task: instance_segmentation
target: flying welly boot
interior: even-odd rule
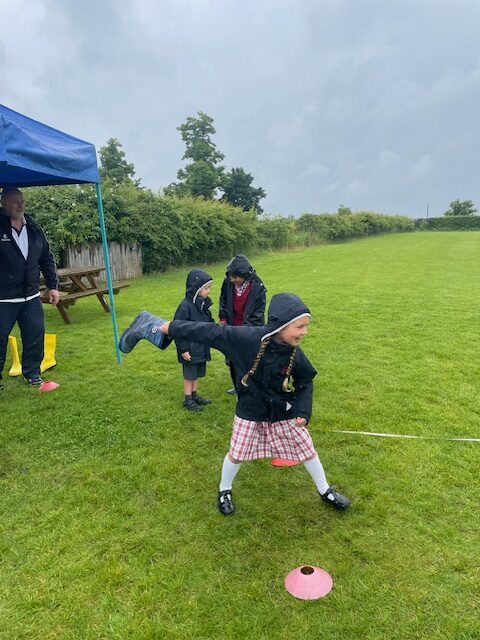
[[[146,339],[159,349],[164,349],[170,344],[171,340],[164,334],[160,331],[159,327],[166,321],[146,311],[141,311],[129,326],[123,332],[119,342],[119,348],[123,353],[127,353],[131,352],[139,340]]]

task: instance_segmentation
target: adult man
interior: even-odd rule
[[[18,188],[7,187],[2,190],[0,216],[0,391],[4,388],[1,382],[2,373],[5,360],[8,337],[15,323],[19,324],[22,340],[22,373],[30,385],[39,386],[42,382],[40,375],[40,367],[44,352],[44,315],[39,290],[40,269],[45,279],[50,303],[55,306],[59,301],[58,280],[55,262],[44,233],[40,226],[25,214],[25,204],[22,192]]]

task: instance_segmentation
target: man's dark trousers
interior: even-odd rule
[[[9,335],[16,321],[20,327],[22,342],[22,372],[25,378],[34,379],[40,377],[40,366],[44,356],[44,314],[42,305],[39,296],[26,302],[11,303],[5,302],[0,302],[0,380],[4,365]]]

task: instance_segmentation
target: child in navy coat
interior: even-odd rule
[[[203,410],[203,406],[212,403],[209,399],[202,397],[198,394],[199,378],[204,377],[206,373],[206,362],[211,359],[209,345],[179,336],[175,341],[177,349],[178,361],[182,364],[183,372],[184,399],[183,406],[190,411],[198,412]],[[213,304],[209,296],[212,280],[208,273],[199,269],[194,269],[188,273],[186,283],[186,295],[176,310],[175,319],[184,322],[214,323],[209,307]],[[162,350],[168,347],[171,342],[159,329],[162,320],[148,311],[141,311],[132,322],[124,331],[119,341],[119,348],[124,353],[130,353],[141,339],[145,339]]]
[[[183,366],[184,407],[188,410],[197,412],[202,410],[204,405],[210,404],[211,400],[198,395],[199,378],[206,376],[206,362],[211,360],[210,349],[206,344],[179,337],[175,341],[177,349],[178,360]],[[183,321],[196,322],[214,322],[209,309],[213,302],[209,297],[212,281],[211,275],[199,269],[194,269],[188,273],[186,281],[186,294],[175,313],[174,319]]]
[[[311,476],[323,501],[337,509],[346,510],[351,501],[330,486],[306,426],[311,418],[313,379],[317,373],[299,346],[306,334],[311,312],[298,297],[292,294],[283,293],[273,296],[268,313],[268,325],[259,327],[245,326],[222,326],[214,323],[173,321],[169,323],[158,318],[157,331],[176,340],[198,342],[221,351],[231,360],[236,376],[237,402],[229,451],[223,462],[217,505],[223,515],[233,515],[232,483],[243,461],[269,457],[277,457],[301,461]]]

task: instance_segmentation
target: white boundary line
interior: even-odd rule
[[[409,435],[399,434],[379,433],[362,431],[342,430],[332,430],[331,433],[336,433],[349,434],[382,437],[412,439],[437,440],[446,441],[471,442],[480,442],[480,438],[457,438],[439,437],[429,436]]]

